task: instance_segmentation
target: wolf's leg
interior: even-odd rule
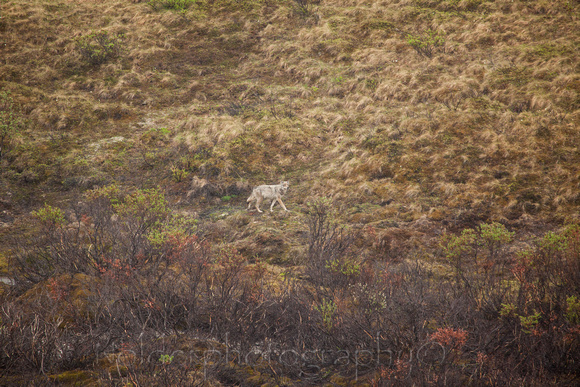
[[[274,211],[273,210],[273,206],[274,207],[277,201],[277,198],[273,199],[271,203],[270,212]]]
[[[285,206],[281,199],[281,197],[279,197],[275,200],[278,201],[284,210],[284,211],[288,212],[289,211]]]
[[[247,200],[248,204],[247,210],[249,211],[250,210],[253,203],[256,198],[255,194],[255,190],[252,190],[251,194],[248,198]]]
[[[258,196],[258,197],[256,201],[256,208],[258,212],[262,213],[263,211],[259,208],[263,200],[263,197],[262,196]]]

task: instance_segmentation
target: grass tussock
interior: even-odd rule
[[[326,155],[320,160],[346,160],[334,166],[344,176],[373,179],[382,174],[382,160],[392,160],[393,147],[404,151],[400,182],[413,176],[433,188],[459,182],[466,188],[479,180],[458,176],[463,165],[488,171],[505,166],[526,148],[527,158],[558,160],[553,152],[578,137],[569,132],[558,134],[577,123],[572,113],[577,110],[575,29],[566,27],[575,8],[560,1],[548,11],[544,4],[466,1],[385,3],[381,8],[333,3],[306,6],[318,21],[313,24],[295,12],[292,4],[272,5],[248,2],[232,15],[229,2],[181,4],[116,2],[114,6],[60,3],[24,3],[5,5],[6,65],[2,67],[6,88],[28,88],[17,93],[24,111],[29,111],[30,128],[82,134],[89,128],[107,133],[128,133],[145,108],[164,109],[179,133],[173,143],[193,150],[217,146],[215,163],[231,174],[246,155],[256,156],[245,169],[249,176],[266,167],[270,177],[295,163],[317,165],[316,155]],[[351,154],[352,140],[372,130],[382,134],[367,138],[363,146],[374,147],[372,161],[364,151]],[[574,186],[577,162],[572,145],[566,165],[567,192]],[[440,165],[448,172],[433,174],[430,168],[416,169],[428,156],[434,169],[447,157],[457,161]],[[256,152],[257,148],[283,149],[288,156]],[[270,137],[262,127],[282,127],[277,139]],[[303,137],[285,129],[291,126],[307,131]],[[255,19],[258,9],[270,22],[265,24]],[[288,27],[295,31],[294,39],[284,38]],[[322,138],[310,134],[332,130]],[[369,166],[366,171],[351,167],[356,164]],[[269,168],[274,156],[279,167]],[[255,85],[247,79],[261,79]]]

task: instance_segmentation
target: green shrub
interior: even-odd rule
[[[430,58],[437,49],[444,46],[445,42],[445,39],[443,35],[430,29],[429,29],[424,33],[417,35],[408,34],[406,37],[408,43],[420,54]]]
[[[513,240],[514,232],[509,232],[504,225],[496,222],[489,224],[481,224],[479,227],[479,244],[488,249],[490,259],[495,259],[499,249]]]
[[[123,202],[113,204],[114,209],[118,215],[125,217],[133,218],[137,220],[141,231],[146,231],[159,227],[162,221],[166,220],[170,213],[169,205],[163,193],[158,189],[145,189],[143,190],[138,190],[124,198]]]
[[[98,32],[92,32],[76,39],[76,49],[84,59],[92,65],[99,65],[110,59],[118,56],[122,50],[122,41],[125,35],[121,34],[110,34],[106,31],[100,31]]]
[[[178,11],[183,11],[187,9],[192,5],[196,4],[197,0],[151,0],[147,3],[151,8],[155,10],[164,9],[168,9]]]
[[[306,18],[313,16],[314,12],[314,7],[320,4],[320,0],[293,0],[294,4],[293,9],[295,13],[301,17]]]
[[[566,303],[567,301],[567,306],[565,314],[566,318],[570,324],[574,324],[576,325],[580,324],[580,300],[576,296],[572,296],[567,298]]]
[[[514,232],[510,232],[501,224],[494,222],[489,224],[484,223],[480,225],[475,229],[464,229],[460,235],[447,235],[442,238],[442,245],[443,251],[449,262],[453,264],[458,270],[461,269],[462,263],[469,261],[476,262],[482,246],[487,252],[487,258],[492,260],[496,259],[500,250],[513,240]]]
[[[65,220],[64,213],[61,209],[57,207],[53,207],[49,205],[45,204],[45,206],[37,211],[33,211],[32,214],[35,218],[39,220],[42,225],[49,227],[56,227],[64,225],[66,221]]]
[[[118,204],[121,200],[123,195],[118,185],[114,184],[111,184],[106,186],[96,188],[85,192],[85,196],[87,200],[91,201],[95,201],[100,199],[104,200],[112,205]]]
[[[175,166],[171,166],[171,172],[172,178],[174,181],[178,183],[184,181],[189,175],[189,171],[186,170]]]
[[[174,358],[174,356],[172,355],[167,355],[165,354],[160,356],[159,360],[163,365],[167,365],[171,364]]]
[[[471,229],[464,229],[460,235],[443,235],[441,246],[443,249],[444,254],[449,262],[454,268],[458,276],[460,276],[466,261],[470,261],[472,258],[477,256],[477,247],[476,243],[477,237],[475,230]]]
[[[226,202],[227,202],[237,197],[237,195],[226,195],[222,197],[221,196],[221,201]]]
[[[375,79],[366,79],[365,83],[367,88],[373,91],[374,91],[377,89],[378,85],[378,81]]]
[[[501,308],[499,312],[500,316],[505,318],[518,316],[517,313],[517,307],[512,303],[501,303]]]
[[[328,331],[332,330],[334,324],[334,320],[337,310],[337,306],[333,300],[327,301],[329,300],[322,300],[322,303],[320,305],[316,305],[315,308],[321,315],[323,322],[324,326]]]
[[[352,260],[346,260],[342,261],[338,259],[331,259],[326,262],[325,267],[333,273],[340,274],[351,277],[357,277],[360,273],[360,264]]]
[[[529,316],[519,316],[522,329],[525,333],[531,333],[535,329],[538,324],[541,317],[541,313],[537,312],[535,312],[535,313]]]

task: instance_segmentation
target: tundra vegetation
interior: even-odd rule
[[[0,4],[0,379],[2,385],[437,385],[577,385],[580,381],[580,2],[573,0],[351,0],[168,0],[134,1],[3,0]],[[292,182],[284,201],[290,212],[247,213],[245,200],[254,186],[282,181]]]

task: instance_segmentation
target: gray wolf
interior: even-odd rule
[[[254,201],[257,211],[261,213],[260,206],[264,200],[272,200],[270,208],[271,213],[277,201],[282,207],[285,211],[289,211],[284,204],[280,198],[287,192],[289,185],[289,181],[283,181],[279,184],[275,185],[261,185],[254,188],[251,195],[247,200],[248,204],[248,210],[250,210]]]

